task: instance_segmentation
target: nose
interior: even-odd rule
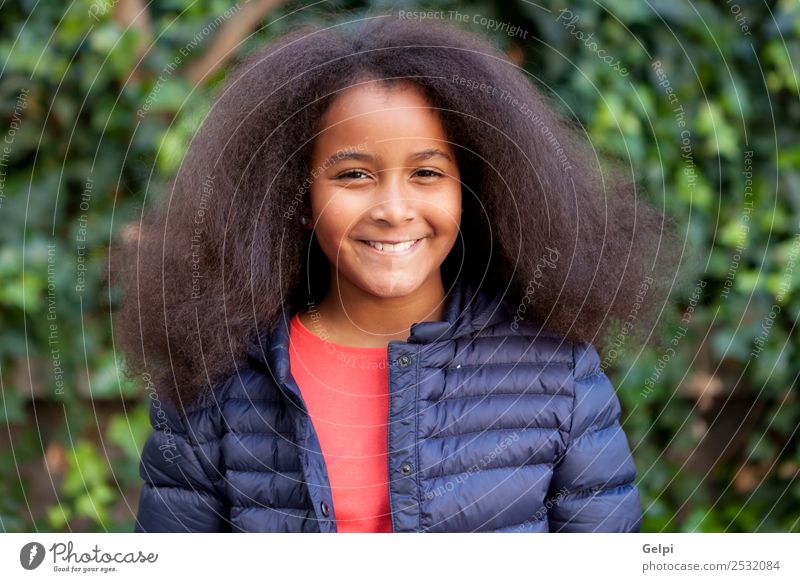
[[[370,218],[376,222],[383,222],[390,225],[397,225],[406,223],[413,220],[417,214],[416,206],[417,202],[415,196],[404,188],[400,180],[384,176],[380,186],[373,191],[375,195],[369,211]]]

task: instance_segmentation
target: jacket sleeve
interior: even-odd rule
[[[571,425],[566,449],[555,465],[547,502],[550,532],[639,532],[642,516],[639,494],[634,482],[636,471],[626,436],[620,424],[621,407],[612,384],[599,366],[600,359],[595,347],[586,343],[577,343],[573,345],[574,377],[574,404]]]
[[[195,404],[186,408],[184,415],[179,414],[178,409],[167,402],[159,399],[153,393],[150,408],[150,422],[154,429],[144,445],[139,471],[144,482],[140,495],[138,511],[134,532],[222,532],[230,530],[229,514],[220,467],[220,443],[222,428],[220,405],[216,397],[199,398]]]

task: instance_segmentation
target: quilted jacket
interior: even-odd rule
[[[534,323],[511,324],[516,307],[475,284],[456,282],[446,299],[445,321],[414,323],[407,341],[392,341],[388,344],[390,405],[388,415],[388,484],[393,532],[629,532],[641,529],[641,507],[629,445],[619,422],[621,409],[614,388],[599,366],[599,356],[592,344],[570,342]],[[249,361],[226,381],[185,407],[185,415],[157,399],[151,403],[150,418],[153,429],[142,452],[140,475],[144,480],[135,528],[136,532],[336,532],[336,515],[321,447],[298,387],[289,370],[288,331],[292,310],[285,306],[282,321],[252,344]]]

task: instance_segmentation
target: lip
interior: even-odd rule
[[[390,252],[378,250],[363,240],[358,240],[366,249],[379,255],[397,257],[409,255],[414,252],[420,247],[422,242],[427,237],[423,237],[416,240],[416,241],[412,246],[405,250],[400,252]],[[397,244],[397,242],[405,242],[409,239],[404,240],[400,240],[394,243],[388,243],[391,244]],[[387,241],[372,241],[375,242],[389,242]]]

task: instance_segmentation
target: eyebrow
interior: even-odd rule
[[[330,157],[322,163],[322,167],[330,167],[338,162],[346,160],[367,161],[373,161],[376,159],[372,155],[353,151],[339,151]],[[430,148],[414,153],[409,158],[414,161],[422,161],[437,157],[443,158],[453,163],[452,157],[443,150],[436,148]]]

